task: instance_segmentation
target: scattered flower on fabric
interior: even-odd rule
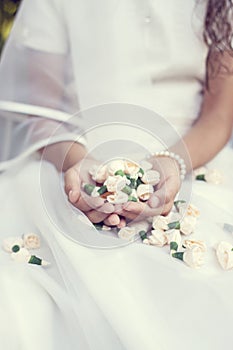
[[[164,216],[160,215],[158,216],[153,217],[152,226],[155,229],[168,230],[168,218]]]
[[[180,222],[180,229],[181,233],[185,235],[189,235],[194,232],[196,225],[197,220],[196,217],[190,216],[185,216]]]
[[[206,252],[207,248],[206,250],[206,245],[204,241],[200,240],[184,240],[183,245],[185,248],[190,249],[195,246],[199,247],[201,251]]]
[[[24,243],[22,238],[20,237],[9,237],[5,239],[4,239],[2,244],[3,248],[6,252],[11,253],[15,250],[17,251],[21,249],[23,247]]]
[[[130,241],[131,240],[133,240],[136,234],[136,229],[134,227],[130,227],[126,226],[122,228],[121,228],[118,233],[118,237],[122,239]]]
[[[196,172],[195,175],[195,179],[201,181],[205,181],[208,183],[214,184],[217,185],[222,183],[224,178],[222,173],[216,169],[212,169],[208,170],[209,169],[205,169],[205,171],[201,174]]]
[[[29,260],[31,255],[27,248],[21,248],[18,252],[12,253],[11,254],[12,259],[16,261],[17,262],[26,262],[26,264]]]
[[[167,238],[164,231],[159,229],[156,229],[151,231],[151,235],[148,238],[151,245],[153,245],[157,246],[162,247],[167,244]]]
[[[195,245],[190,248],[191,249],[186,249],[183,255],[183,261],[189,266],[193,268],[197,268],[201,267],[204,263],[204,257],[205,253],[202,248],[196,245]]]
[[[221,241],[218,245],[216,249],[216,253],[218,261],[221,266],[224,270],[229,270],[233,268],[233,248],[232,244],[229,243],[224,241]]]
[[[23,242],[25,247],[29,249],[36,249],[40,248],[40,238],[37,234],[33,233],[27,233],[29,234],[24,234],[23,237]]]

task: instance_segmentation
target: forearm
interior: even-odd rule
[[[232,123],[230,118],[223,118],[219,117],[212,115],[214,116],[202,116],[194,125],[181,141],[174,145],[171,149],[173,152],[177,153],[182,157],[183,157],[187,165],[187,170],[190,171],[192,167],[194,169],[203,165],[212,159],[224,146],[228,141],[231,135]]]
[[[47,146],[47,147],[40,150],[40,153],[43,159],[48,161],[54,164],[59,171],[64,171],[64,172],[70,168],[85,157],[87,153],[87,151],[85,147],[81,144],[75,142],[69,141],[65,142],[61,142]]]

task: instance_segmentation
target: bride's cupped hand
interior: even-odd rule
[[[130,220],[142,220],[142,219],[159,215],[167,215],[171,211],[174,201],[175,197],[179,191],[181,183],[179,166],[175,160],[168,157],[151,157],[148,161],[152,163],[154,169],[160,173],[160,181],[156,187],[155,191],[150,197],[148,201],[144,202],[129,202],[124,205],[121,214],[126,218]]]
[[[110,203],[106,203],[103,198],[99,197],[92,197],[88,195],[83,191],[82,186],[83,183],[94,183],[88,171],[95,165],[99,163],[91,158],[86,158],[81,161],[67,170],[64,175],[65,191],[67,195],[69,200],[75,207],[83,212],[89,219],[92,223],[96,223],[103,222],[109,226],[117,226],[123,224],[118,214],[114,213],[115,209],[114,205]]]

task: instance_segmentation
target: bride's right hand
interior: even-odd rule
[[[87,195],[82,189],[82,183],[94,183],[89,174],[89,170],[93,165],[98,164],[96,160],[90,158],[86,158],[70,168],[66,171],[64,177],[65,187],[65,191],[67,195],[69,200],[73,205],[84,213],[89,218],[92,223],[98,223],[103,221],[106,225],[111,226],[116,226],[121,224],[120,218],[114,211],[115,209],[113,205],[109,203],[105,203],[104,199],[100,197],[92,197]]]

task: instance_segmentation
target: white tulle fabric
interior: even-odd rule
[[[207,261],[202,270],[193,270],[169,257],[168,249],[155,248],[136,243],[116,249],[97,249],[85,247],[89,238],[98,246],[114,241],[113,237],[100,237],[81,212],[75,211],[68,202],[63,190],[63,179],[51,164],[36,159],[32,153],[47,144],[67,140],[86,142],[79,138],[86,126],[80,117],[69,119],[77,110],[108,102],[124,102],[142,105],[162,114],[180,131],[184,132],[196,118],[200,106],[206,51],[200,37],[204,12],[195,11],[196,5],[205,6],[205,1],[131,1],[101,0],[103,1],[24,0],[1,60],[0,69],[0,170],[6,170],[0,176],[0,239],[33,231],[42,237],[42,246],[38,254],[51,263],[48,268],[15,263],[6,252],[0,250],[0,348],[6,350],[62,350],[66,349],[97,350],[168,350],[172,349],[207,350],[232,349],[233,338],[232,331],[233,312],[231,272],[223,272],[217,263],[213,247],[220,240],[233,241],[232,236],[222,230],[218,223],[232,223],[233,194],[232,181],[233,151],[227,146],[210,165],[224,172],[225,176],[224,184],[219,187],[205,183],[194,183],[192,201],[202,212],[193,238],[205,239],[208,247]],[[103,134],[97,132],[91,146],[104,140]],[[170,140],[169,132],[163,133]]]

